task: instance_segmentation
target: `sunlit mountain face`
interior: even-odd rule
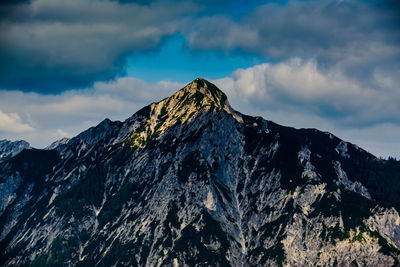
[[[7,266],[255,266],[397,266],[400,258],[400,162],[379,159],[355,145],[339,139],[332,134],[314,129],[298,129],[282,126],[262,118],[243,115],[231,107],[225,94],[209,81],[198,78],[171,96],[159,102],[148,105],[123,122],[108,119],[70,139],[63,139],[43,150],[27,148],[0,163],[0,264]]]

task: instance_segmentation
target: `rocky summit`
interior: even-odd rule
[[[205,79],[196,79],[172,96],[142,109],[123,122],[106,120],[73,138],[56,142],[45,150],[27,149],[0,163],[0,264],[4,266],[395,266],[400,264],[400,163],[393,159],[379,159],[353,144],[343,141],[331,134],[313,129],[296,129],[282,126],[259,117],[246,116],[232,109],[225,94]]]

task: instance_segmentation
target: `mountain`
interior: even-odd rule
[[[281,126],[271,121],[244,115],[232,109],[224,93],[208,81],[199,78],[168,98],[145,107],[123,122],[106,120],[71,139],[60,142],[46,150],[25,150],[0,164],[0,254],[0,264],[8,266],[270,266],[395,266],[400,264],[400,162],[379,159],[353,144],[348,143],[328,133],[312,129],[297,129]]]
[[[50,150],[55,149],[59,146],[62,145],[63,145],[68,143],[70,139],[65,137],[63,138],[58,140],[52,143],[44,149]]]
[[[25,141],[14,141],[14,142],[4,139],[0,141],[0,162],[4,161],[16,155],[22,151],[22,150],[31,148],[29,143]]]

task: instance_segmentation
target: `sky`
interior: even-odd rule
[[[243,0],[204,0],[200,1],[162,0],[157,1],[77,0],[64,1],[58,0],[10,0],[0,2],[0,139],[25,140],[35,147],[42,148],[63,137],[71,137],[107,118],[124,121],[142,107],[166,97],[198,77],[209,79],[226,93],[233,108],[245,114],[256,115],[283,125],[327,131],[380,157],[400,157],[400,4],[394,0],[259,1]]]

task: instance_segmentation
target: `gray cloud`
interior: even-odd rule
[[[259,6],[262,1],[247,2],[242,0],[230,1],[194,1],[190,3],[183,1],[99,1],[81,0],[63,1],[37,0],[35,1],[20,1],[16,4],[0,5],[1,14],[0,27],[0,87],[27,90],[50,92],[87,86],[95,81],[112,79],[123,76],[126,56],[132,52],[141,52],[158,48],[164,39],[177,32],[183,31],[192,50],[222,50],[227,53],[254,53],[268,59],[283,60],[293,57],[317,60],[319,68],[329,68],[334,65],[368,84],[369,78],[376,70],[398,74],[400,67],[400,18],[398,4],[393,0],[374,2],[350,1],[291,1],[286,5],[272,3]]]
[[[384,69],[399,68],[400,50],[400,28],[398,8],[392,8],[396,5],[393,1],[373,2],[351,1],[289,1],[288,5],[269,4],[259,7],[252,13],[237,21],[226,15],[217,15],[200,19],[194,27],[187,31],[188,45],[191,49],[212,50],[222,50],[232,53],[236,52],[253,53],[276,60],[283,60],[293,57],[300,57],[306,59],[312,58],[318,61],[320,68],[325,66],[330,67],[334,64],[356,77],[365,79],[377,68]]]
[[[8,15],[3,18],[0,23],[1,36],[0,45],[0,86],[4,88],[11,88],[50,91],[61,90],[65,88],[86,86],[94,81],[110,79],[124,72],[124,61],[127,54],[133,51],[144,51],[157,48],[164,37],[173,34],[185,25],[186,13],[195,14],[195,4],[181,3],[171,8],[169,4],[164,2],[142,5],[135,3],[119,4],[115,2],[82,0],[64,1],[37,0],[29,4],[13,6]]]

